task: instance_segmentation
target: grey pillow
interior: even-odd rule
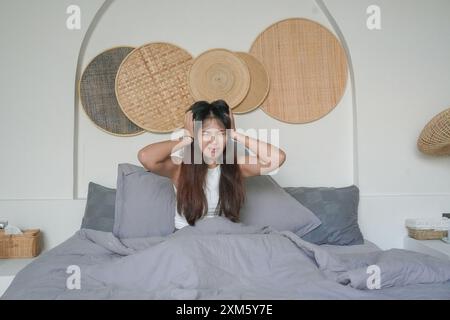
[[[112,232],[114,223],[116,189],[108,188],[93,182],[89,182],[87,200],[84,215],[82,221],[81,228],[93,229],[101,231]]]
[[[246,200],[240,212],[241,220],[244,224],[263,226],[270,226],[277,230],[282,231],[286,230],[294,232],[300,236],[305,234],[318,227],[321,223],[314,213],[289,195],[270,175],[262,175],[245,178]]]
[[[305,235],[297,234],[307,241],[317,244],[350,245],[363,244],[364,240],[358,224],[359,188],[355,185],[340,188],[330,187],[285,187],[284,189],[295,199],[315,213],[322,223],[319,227]]]
[[[118,166],[117,189],[115,207],[115,218],[113,234],[119,238],[134,238],[156,236],[163,236],[173,233],[174,227],[175,206],[176,200],[172,182],[170,179],[151,172],[142,167],[127,163],[122,163]]]

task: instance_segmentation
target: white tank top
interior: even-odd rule
[[[216,167],[212,169],[208,168],[208,172],[206,178],[206,185],[205,194],[208,204],[208,209],[206,217],[213,217],[218,215],[218,207],[216,211],[216,209],[219,199],[219,193],[220,171],[220,165],[216,165]],[[189,225],[184,215],[178,213],[177,207],[175,205],[175,228],[180,229],[185,226]],[[173,185],[175,192],[177,192],[175,185]]]

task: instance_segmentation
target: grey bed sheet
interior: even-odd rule
[[[286,231],[280,232],[268,227],[254,227],[232,222],[222,217],[217,217],[197,222],[196,227],[188,226],[166,237],[131,238],[119,240],[112,233],[87,229],[81,229],[63,243],[43,254],[19,272],[1,299],[229,299],[450,299],[450,262],[405,250],[398,249],[382,251],[369,241],[362,245],[348,246],[315,245],[302,240],[292,232]],[[366,288],[367,266],[377,264],[381,267],[381,289],[370,289]],[[74,265],[80,272],[80,288],[74,286]]]

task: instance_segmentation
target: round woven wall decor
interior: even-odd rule
[[[326,115],[336,106],[342,97],[346,88],[348,68],[345,52],[337,38],[328,29],[316,22],[302,18],[289,18],[275,23],[264,30],[255,40],[250,48],[250,52],[263,63],[269,75],[270,81],[270,90],[267,98],[261,107],[267,114],[281,121],[292,123],[305,123],[314,121]]]
[[[193,61],[192,56],[185,50],[175,45],[161,42],[155,42],[138,47],[129,54],[120,65],[116,79],[116,95],[120,106],[123,111],[132,122],[148,131],[163,133],[167,133],[183,126],[184,115],[186,110],[193,104],[194,100],[189,91],[187,81],[187,73]]]
[[[124,59],[134,48],[132,47],[115,47],[101,53],[92,59],[86,67],[81,76],[78,86],[78,92],[83,109],[90,120],[100,129],[108,133],[120,136],[133,136],[144,132],[144,130],[129,120],[119,106],[115,92],[115,81],[118,68]]]
[[[450,155],[450,108],[441,112],[432,118],[428,123],[423,129],[418,139],[417,144],[419,150],[424,153],[427,154],[439,156],[446,155]]]
[[[263,103],[266,98],[269,91],[270,83],[268,74],[263,65],[257,58],[250,54],[245,52],[235,52],[247,65],[249,69],[251,79],[250,83],[250,87],[249,91],[247,95],[241,103],[233,109],[233,113],[239,114],[249,112],[259,107]]]
[[[246,63],[230,50],[220,48],[216,48],[204,52],[195,58],[188,74],[189,88],[192,96],[197,100],[205,100],[211,102],[218,99],[224,99],[231,108],[235,108],[240,102],[241,103],[248,93],[250,85],[250,73]]]

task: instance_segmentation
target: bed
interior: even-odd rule
[[[233,223],[221,217],[204,220],[195,226],[188,226],[166,237],[143,237],[120,240],[110,232],[87,229],[81,229],[60,245],[44,253],[18,273],[1,299],[213,299],[450,299],[450,268],[443,261],[420,254],[398,249],[392,252],[381,250],[367,240],[364,244],[349,246],[315,245],[305,241],[289,231],[280,232],[268,227],[254,227]],[[374,264],[386,269],[386,274],[381,273],[381,289],[365,289],[366,267]],[[79,284],[71,280],[76,274],[78,267],[80,278]],[[355,264],[349,267],[348,261]]]
[[[376,245],[364,239],[357,224],[358,190],[355,185],[344,188],[281,188],[270,177],[256,177],[246,182],[247,201],[242,211],[242,222],[236,223],[221,216],[199,220],[194,226],[187,226],[174,232],[173,188],[167,180],[132,164],[120,164],[116,190],[90,183],[85,214],[80,229],[64,242],[41,255],[18,273],[1,299],[186,299],[190,300],[245,299],[450,299],[450,261],[402,249],[380,250]]]

